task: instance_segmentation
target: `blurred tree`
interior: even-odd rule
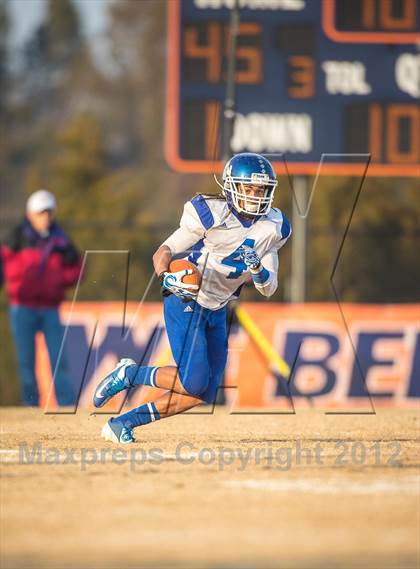
[[[30,69],[42,66],[51,70],[51,66],[60,66],[67,63],[79,53],[83,42],[80,29],[80,24],[77,12],[71,0],[48,0],[46,10],[46,18],[35,30],[33,35],[28,41],[24,49],[25,60],[27,69]]]
[[[71,0],[48,0],[47,9],[47,52],[50,60],[61,62],[75,53],[80,46],[81,40],[80,24],[77,12]]]
[[[5,142],[7,138],[9,117],[7,113],[11,76],[9,65],[8,43],[10,28],[10,23],[5,0],[0,0],[0,142],[0,203],[1,225],[4,226],[8,208],[8,172],[9,168],[8,159],[8,154]],[[14,347],[9,330],[8,308],[5,295],[0,290],[0,335],[1,339],[0,360],[0,401],[2,405],[15,405],[20,403],[20,393]]]
[[[6,5],[4,0],[0,0],[0,112],[2,116],[5,106],[5,100],[8,84],[8,42],[10,26]]]
[[[334,284],[341,300],[360,302],[416,302],[419,295],[420,270],[419,249],[420,205],[418,185],[416,179],[380,178],[367,178],[364,182],[338,261]],[[343,239],[358,189],[358,181],[354,178],[322,178],[313,201],[309,217],[310,234],[308,243],[309,272],[308,283],[310,300],[334,299],[330,281],[331,273]]]
[[[13,189],[9,196],[15,210],[23,199],[22,191],[28,171],[37,169],[43,186],[48,186],[50,173],[49,162],[55,151],[55,133],[73,116],[98,105],[101,96],[98,89],[94,89],[100,77],[93,64],[87,44],[82,35],[77,13],[71,0],[48,0],[45,21],[36,29],[24,48],[24,59],[22,67],[17,67],[14,72],[7,112],[8,117],[6,143],[6,152],[8,156],[8,165],[5,175],[8,187]]]
[[[56,133],[55,140],[55,151],[54,156],[50,163],[50,170],[51,174],[50,185],[58,195],[60,202],[60,208],[65,216],[79,221],[91,219],[93,213],[100,216],[103,211],[98,209],[94,189],[95,185],[105,174],[105,152],[103,146],[100,126],[95,118],[88,114],[76,116],[69,120],[67,124]]]
[[[118,79],[114,84],[115,110],[125,134],[127,147],[136,153],[135,159],[141,162],[143,167],[163,167],[163,121],[166,51],[165,24],[166,2],[162,0],[144,0],[140,3],[125,0],[121,0],[111,5],[110,22],[111,51],[116,75]]]
[[[0,215],[3,223],[7,214],[9,201],[7,193],[10,169],[9,166],[9,154],[7,145],[7,141],[10,127],[10,119],[7,111],[10,101],[11,79],[11,70],[9,64],[9,58],[8,43],[10,28],[10,22],[5,1],[0,0],[0,173]]]
[[[146,197],[151,193],[137,170],[127,168],[111,173],[107,167],[107,158],[100,124],[94,116],[85,114],[74,117],[58,132],[54,140],[55,152],[49,163],[48,187],[58,198],[58,216],[69,230],[79,248],[83,251],[131,251],[132,263],[130,270],[130,282],[136,283],[129,291],[130,298],[140,298],[145,289],[151,273],[151,257],[156,245],[154,222],[154,202]],[[125,270],[120,257],[101,254],[90,258],[86,279],[81,288],[81,298],[93,300],[110,299],[122,300],[120,283],[121,275],[111,280],[113,262],[118,271]],[[46,174],[36,161],[29,170],[26,187],[28,194],[41,186]],[[101,287],[95,286],[100,281]]]
[[[20,386],[18,378],[18,374],[14,342],[9,331],[9,321],[8,306],[4,294],[0,296],[0,336],[2,340],[0,354],[0,405],[16,405],[20,404]]]

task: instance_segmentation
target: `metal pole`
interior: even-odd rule
[[[292,220],[292,227],[293,231],[292,238],[291,283],[290,298],[292,302],[305,302],[306,298],[306,280],[307,258],[307,220],[306,216],[307,202],[308,178],[303,176],[295,176],[293,183],[294,197],[293,201]]]
[[[224,103],[224,122],[223,145],[223,161],[226,161],[231,155],[231,141],[233,133],[233,129],[235,114],[235,82],[236,60],[236,55],[237,39],[239,32],[240,13],[239,6],[239,1],[235,0],[234,4],[231,10],[230,19],[229,48],[227,72],[226,97]]]

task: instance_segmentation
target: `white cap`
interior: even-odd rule
[[[30,213],[39,213],[46,210],[56,210],[56,200],[53,194],[45,190],[38,190],[30,195],[27,201],[26,207],[26,211]]]

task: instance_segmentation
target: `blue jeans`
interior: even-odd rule
[[[31,308],[20,305],[10,305],[10,320],[16,348],[22,391],[23,404],[34,406],[39,405],[39,394],[35,374],[35,335],[40,330],[44,335],[49,354],[51,369],[54,375],[54,383],[56,398],[59,405],[70,405],[75,403],[75,396],[64,351],[59,359],[64,330],[59,319],[58,309],[54,308]]]
[[[222,380],[227,359],[228,347],[228,342],[226,326],[226,307],[216,310],[206,309],[194,302],[184,303],[174,295],[164,298],[164,315],[167,332],[173,356],[178,368],[178,372],[183,386],[188,393],[208,403],[215,403],[218,388]]]

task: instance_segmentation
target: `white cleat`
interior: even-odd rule
[[[117,419],[110,419],[103,427],[101,433],[101,437],[107,441],[112,442],[118,444],[129,444],[135,442],[132,430],[128,427],[124,426],[122,422]]]

